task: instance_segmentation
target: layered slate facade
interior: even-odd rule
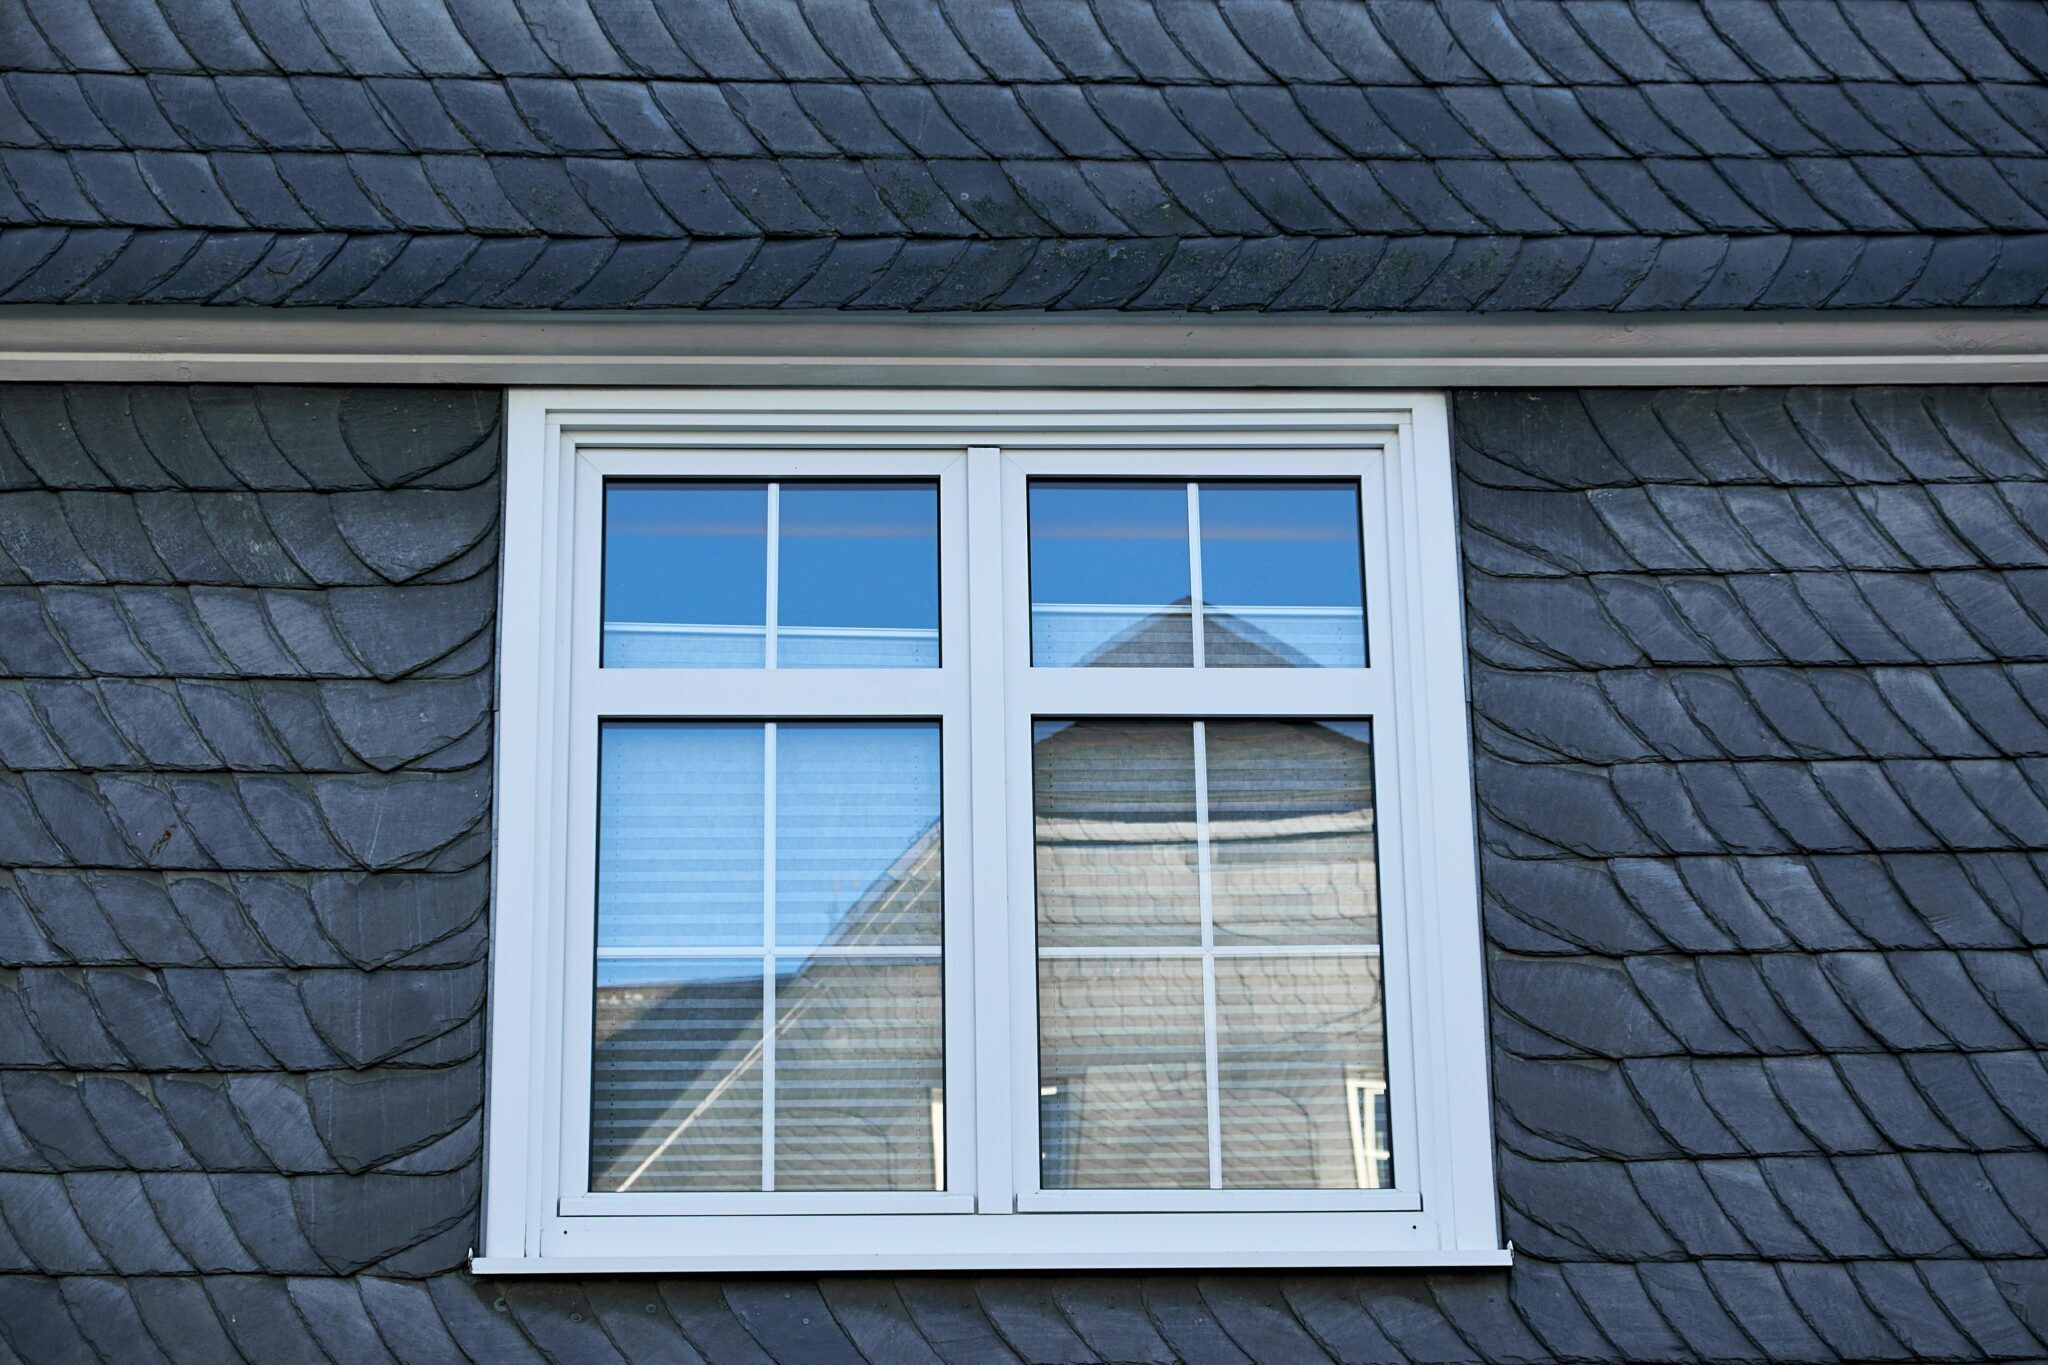
[[[0,302],[535,309],[1547,311],[2022,307],[2048,291],[2048,12],[2028,0],[1711,0],[1665,3],[1431,0],[546,0],[514,4],[369,0],[290,6],[115,0],[17,0],[0,8]]]
[[[2048,1352],[2048,980],[2048,388],[1471,392],[1455,394],[1503,1217],[1517,1265],[1492,1273],[473,1280],[462,1268],[476,1237],[500,395],[484,390],[0,386],[0,1201],[0,1360],[1376,1361],[2037,1359]]]

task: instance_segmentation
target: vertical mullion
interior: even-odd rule
[[[1026,961],[1025,917],[1033,904],[1012,881],[1010,787],[1021,774],[1010,771],[1009,635],[1028,602],[1012,605],[1005,587],[1022,589],[1028,581],[1022,556],[1022,503],[1005,509],[1005,482],[1015,477],[1015,493],[1023,493],[1022,475],[1013,472],[996,446],[974,446],[967,451],[965,549],[967,580],[966,640],[970,682],[967,705],[969,853],[969,952],[963,973],[972,1009],[973,1120],[966,1133],[973,1146],[972,1187],[977,1215],[1012,1215],[1020,1179],[1035,1189],[1035,1160],[1028,1175],[1018,1168],[1034,1147],[1024,1133],[1036,1130],[1036,1028],[1023,1026],[1036,1018],[1024,983],[1036,972],[1035,953]],[[945,900],[950,907],[961,889],[948,885]],[[1017,667],[1028,667],[1028,651],[1016,655]],[[1028,765],[1028,740],[1017,745]],[[947,956],[957,951],[954,939],[947,938]],[[1029,811],[1028,794],[1016,809]]]
[[[1201,530],[1198,482],[1190,481],[1187,485],[1187,510],[1190,568],[1191,645],[1194,668],[1200,669],[1206,666],[1203,570],[1201,550]]]
[[[1213,1190],[1222,1188],[1222,1153],[1220,1119],[1218,1020],[1214,941],[1211,848],[1205,721],[1194,721],[1193,730],[1198,887],[1199,891],[1204,1029],[1204,1053],[1209,1185]]]
[[[777,724],[764,723],[764,789],[763,1006],[763,1037],[761,1058],[762,1116],[761,1178],[763,1191],[775,1190],[776,1110],[776,999],[777,737]],[[771,492],[771,527],[773,522],[773,496]]]
[[[780,483],[771,481],[767,486],[765,591],[764,624],[764,667],[771,669],[778,667],[780,518]]]

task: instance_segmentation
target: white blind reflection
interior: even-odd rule
[[[1034,733],[1035,842],[1038,885],[1041,1179],[1044,1189],[1375,1188],[1392,1184],[1394,1162],[1383,1123],[1360,1122],[1360,1095],[1386,1095],[1369,727],[1364,722],[1084,720],[1038,723]]]
[[[593,1061],[591,1180],[595,1190],[927,1190],[944,1187],[939,728],[930,722],[618,722],[601,726],[598,851],[596,1040]]]
[[[1032,661],[1039,667],[1364,667],[1366,657],[1358,483],[1344,480],[1194,481],[1034,480],[1029,489]]]

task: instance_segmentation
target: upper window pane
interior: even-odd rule
[[[1033,663],[1039,666],[1186,667],[1192,665],[1188,502],[1184,483],[1033,481],[1029,491],[1030,578]]]
[[[831,667],[935,667],[939,665],[938,522],[937,484],[927,482],[817,482],[780,485],[778,666],[788,668]]]
[[[1037,480],[1029,488],[1032,662],[1039,667],[1364,667],[1366,659],[1358,483],[1354,479],[1185,481]]]
[[[654,483],[616,482],[606,485],[602,663],[609,667],[762,667],[765,660],[768,485],[694,481]]]
[[[1365,661],[1358,485],[1342,481],[1296,481],[1288,482],[1212,482],[1198,486],[1205,660],[1209,667],[1364,667]]]
[[[930,481],[612,481],[606,488],[602,663],[607,667],[758,668],[936,667],[939,663],[937,485]]]

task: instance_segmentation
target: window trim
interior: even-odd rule
[[[477,1273],[1249,1266],[1475,1266],[1508,1264],[1496,1214],[1460,576],[1445,399],[1425,393],[810,390],[514,390],[508,395],[483,1243]],[[1021,583],[1024,517],[1003,515],[1028,473],[1112,474],[1147,465],[1183,477],[1278,473],[1241,456],[1378,449],[1386,480],[1385,538],[1366,525],[1368,669],[1331,672],[1387,675],[1370,707],[1354,691],[1341,707],[1326,705],[1339,681],[1304,670],[1245,670],[1262,680],[1258,712],[1373,716],[1377,782],[1392,764],[1395,787],[1379,801],[1380,836],[1408,870],[1401,911],[1414,930],[1400,960],[1410,987],[1412,1101],[1401,1104],[1392,994],[1387,1011],[1397,1173],[1427,1155],[1418,1208],[1304,1213],[1301,1201],[1260,1193],[1261,1211],[1080,1211],[1099,1204],[1066,1191],[1029,1198],[1014,1176],[1035,1145],[1036,1106],[1016,1105],[1011,1124],[978,1123],[971,1153],[954,1139],[956,1053],[967,1083],[1037,1076],[1035,1025],[956,1033],[954,997],[947,1000],[950,1200],[984,1200],[972,1213],[813,1214],[597,1212],[566,1179],[564,1011],[582,1009],[570,963],[566,888],[595,793],[570,780],[576,651],[597,646],[569,638],[578,614],[577,536],[590,533],[586,450],[637,469],[633,447],[709,452],[770,478],[791,448],[945,453],[964,467],[966,540],[1003,545],[942,576],[942,666],[965,655],[966,687],[1001,686],[1004,706],[981,706],[944,739],[949,788],[957,755],[977,773],[1007,772],[1009,790],[972,785],[965,859],[947,852],[948,985],[956,952],[973,977],[973,1009],[1013,1022],[1019,972],[1036,972],[1031,902],[1013,903],[1030,878],[1030,821],[1012,817],[1020,779],[1029,811],[1029,732],[1016,715],[1111,712],[1120,689],[1143,714],[1180,704],[1196,715],[1228,714],[1213,688],[1179,703],[1153,670],[1029,669],[1028,611],[964,612]],[[818,670],[746,671],[690,699],[686,715],[706,715],[712,692],[754,717],[817,714]],[[1010,933],[1012,953],[973,953],[954,939],[953,902],[970,905],[976,934]],[[911,670],[872,670],[850,684],[879,695]],[[987,1180],[994,1169],[1011,1173],[1009,1192]],[[970,1165],[983,1176],[978,1187],[958,1183]]]

